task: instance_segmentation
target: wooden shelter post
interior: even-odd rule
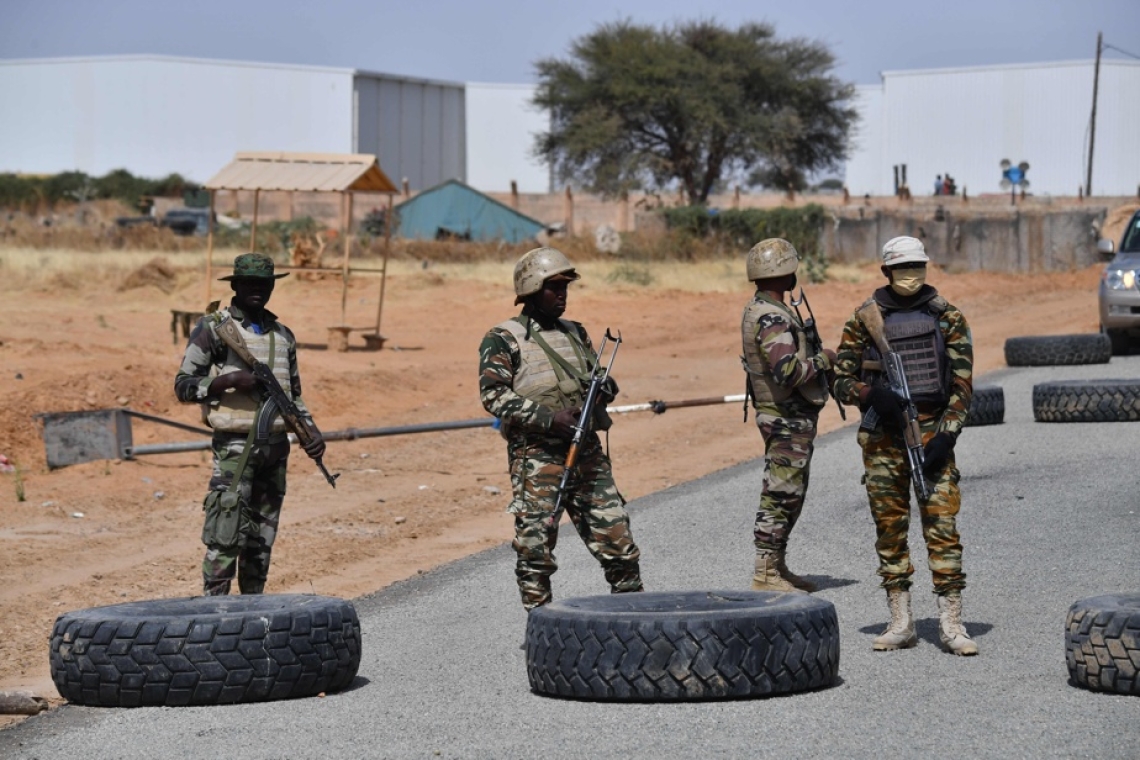
[[[387,207],[385,213],[385,241],[383,259],[381,271],[381,282],[377,317],[374,334],[380,337],[380,331],[385,294],[386,276],[390,253],[392,229],[394,215],[393,208],[393,195],[389,193]]]
[[[254,190],[254,207],[253,214],[250,237],[249,252],[256,252],[256,237],[259,209],[259,204],[260,188]]]
[[[342,196],[342,206],[344,210],[344,221],[343,225],[344,247],[342,270],[342,313],[341,324],[346,326],[346,309],[349,272],[349,261],[351,241],[351,227],[353,207],[353,192],[344,192]]]
[[[215,213],[215,205],[216,191],[212,189],[209,192],[209,204],[208,227],[206,261],[205,304],[210,303],[212,280],[212,258],[214,241]]]

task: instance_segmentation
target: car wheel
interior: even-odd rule
[[[1032,400],[1035,420],[1045,422],[1123,422],[1140,420],[1140,379],[1121,379],[1117,380],[1080,380],[1060,381],[1037,384],[1033,387]]]
[[[1132,351],[1132,341],[1127,331],[1107,329],[1101,326],[1101,332],[1109,338],[1112,355],[1116,356],[1123,355],[1129,355]]]
[[[839,660],[839,634],[836,610],[831,603],[805,594],[749,591],[634,593],[571,599],[535,608],[528,616],[526,643],[527,670],[531,687],[536,693],[569,698],[618,701],[687,701],[771,695],[826,687],[836,682]]]
[[[1005,406],[1004,391],[1001,386],[981,386],[975,388],[966,420],[965,426],[979,426],[997,424],[1001,424],[1004,419]]]
[[[1015,337],[1007,339],[1004,347],[1007,366],[1028,366],[1073,365],[1107,363],[1113,354],[1112,345],[1107,335],[1096,333],[1083,334]]]
[[[301,595],[248,595],[149,600],[80,610],[58,616],[50,638],[50,670],[60,695],[76,705],[127,707],[234,704],[309,696],[341,690],[353,681],[361,659],[361,634],[356,611],[350,602],[330,597]]]
[[[1066,658],[1071,683],[1090,690],[1140,696],[1140,594],[1111,594],[1076,601],[1070,608],[1067,616],[1065,634]]]

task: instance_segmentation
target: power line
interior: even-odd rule
[[[1136,59],[1140,60],[1140,56],[1115,46],[1108,43],[1103,43],[1103,49],[1111,49],[1129,56]]]

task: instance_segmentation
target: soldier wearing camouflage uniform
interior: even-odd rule
[[[528,611],[551,600],[551,577],[557,568],[554,554],[558,533],[554,510],[563,467],[591,373],[598,359],[582,324],[560,318],[565,310],[568,283],[579,278],[568,258],[553,248],[539,248],[524,254],[514,269],[515,301],[524,305],[519,315],[490,329],[480,345],[480,398],[485,409],[499,419],[507,447],[513,498],[507,510],[515,519],[516,577],[523,605]],[[642,591],[638,549],[632,536],[624,499],[616,488],[608,457],[595,430],[608,428],[609,417],[600,406],[593,429],[584,436],[577,464],[564,503],[576,531],[602,566],[613,593]],[[617,389],[614,384],[606,393],[610,400]]]
[[[284,422],[278,414],[261,438],[256,437],[257,420],[262,407],[256,379],[248,367],[217,333],[217,326],[232,320],[251,354],[269,366],[278,380],[304,413],[294,334],[265,308],[280,274],[275,275],[272,259],[260,254],[242,254],[235,259],[233,274],[219,279],[230,282],[235,294],[228,307],[206,314],[193,329],[174,385],[177,398],[184,403],[202,403],[207,422],[214,431],[212,446],[214,456],[213,471],[204,505],[205,517],[202,539],[207,548],[203,566],[204,595],[227,595],[236,573],[242,595],[263,593],[286,486],[286,467],[290,448]],[[314,459],[323,456],[325,443],[318,433],[305,452]]]
[[[962,569],[962,548],[955,520],[960,508],[959,473],[952,453],[966,418],[972,395],[972,337],[964,315],[925,283],[928,257],[920,240],[906,236],[892,239],[884,245],[882,270],[890,285],[878,289],[845,325],[836,366],[835,395],[844,403],[875,410],[881,421],[875,430],[860,429],[858,439],[863,451],[866,487],[877,532],[876,544],[882,587],[886,589],[891,620],[883,634],[873,640],[873,649],[882,651],[913,647],[917,644],[909,591],[913,570],[907,544],[910,515],[911,474],[902,430],[904,417],[898,396],[887,387],[879,353],[867,324],[874,309],[882,315],[883,337],[900,357],[916,409],[924,446],[924,475],[933,488],[929,500],[918,505],[940,617],[940,638],[946,650],[959,655],[975,655],[978,649],[962,622],[962,594],[966,577]]]
[[[755,245],[746,256],[747,277],[756,284],[756,293],[744,310],[742,321],[743,365],[747,375],[747,388],[765,447],[765,477],[754,529],[756,556],[752,588],[759,590],[815,591],[815,585],[790,571],[786,563],[787,542],[802,510],[805,499],[819,411],[828,398],[826,375],[834,363],[835,353],[828,349],[810,356],[803,323],[785,303],[785,294],[795,287],[799,258],[794,246],[783,239],[767,239]]]

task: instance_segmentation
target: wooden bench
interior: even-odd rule
[[[328,347],[330,351],[345,352],[349,349],[349,338],[352,332],[364,332],[365,350],[381,350],[386,339],[374,332],[375,328],[371,326],[367,327],[355,327],[344,325],[328,326]]]
[[[204,313],[200,311],[186,311],[171,309],[172,316],[171,321],[172,341],[176,346],[179,342],[179,329],[180,327],[184,338],[188,340],[190,333],[194,326]]]

